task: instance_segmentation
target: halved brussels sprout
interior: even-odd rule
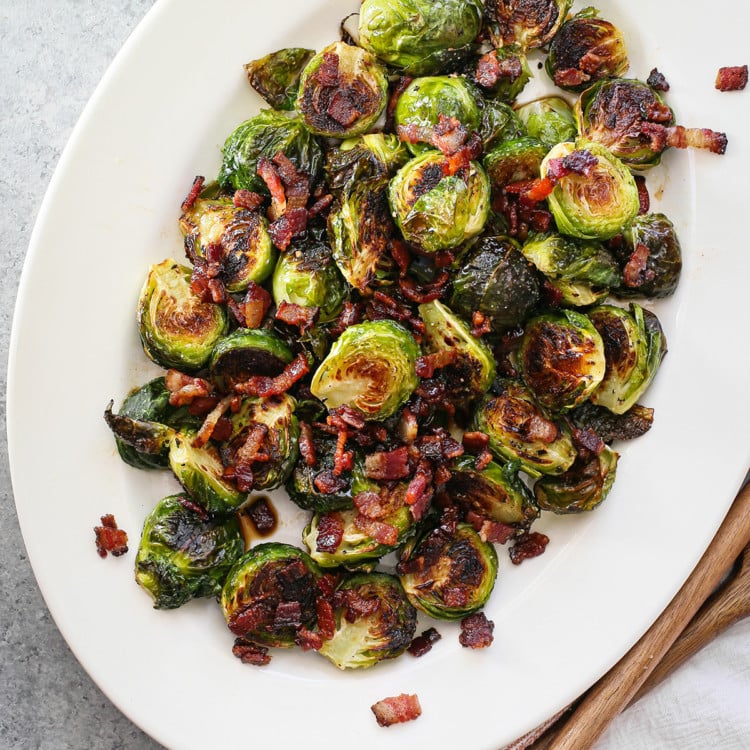
[[[190,256],[204,257],[206,246],[217,246],[221,247],[221,260],[222,270],[220,277],[229,293],[244,291],[251,282],[261,283],[272,274],[277,254],[268,231],[268,221],[258,213],[237,207],[229,200],[217,200],[198,198],[190,208],[181,215],[180,224]]]
[[[551,149],[541,164],[541,174],[545,176],[550,159],[564,158],[576,151],[587,151],[598,160],[587,175],[572,173],[560,179],[547,199],[559,232],[584,239],[608,239],[616,235],[638,214],[640,207],[638,191],[634,178],[627,167],[600,144],[578,139],[574,144],[569,142],[561,143]]]
[[[588,7],[564,22],[550,43],[549,52],[545,62],[546,71],[557,86],[569,91],[580,91],[595,82],[607,78],[620,77],[628,71],[629,63],[625,42],[621,32],[610,22],[600,18],[596,9]]]
[[[498,458],[505,461],[519,461],[521,470],[534,477],[544,474],[560,474],[570,467],[577,454],[570,433],[564,425],[559,425],[550,418],[546,411],[536,404],[530,390],[521,383],[510,379],[501,379],[496,382],[496,395],[486,397],[475,407],[472,426],[489,436],[489,450]]]
[[[135,581],[151,595],[156,609],[177,608],[192,598],[214,596],[220,594],[224,580],[230,568],[244,552],[244,543],[236,516],[222,517],[210,517],[199,512],[179,494],[163,498],[146,517],[135,561]]]
[[[348,283],[362,293],[372,285],[389,283],[395,271],[395,265],[388,251],[391,240],[396,232],[389,210],[387,196],[388,178],[384,176],[354,184],[351,188],[340,192],[328,216],[328,236],[334,258],[339,270]]]
[[[297,94],[301,72],[307,63],[315,54],[314,50],[302,48],[284,48],[247,63],[244,67],[250,84],[265,100],[273,109],[289,111],[293,110]]]
[[[161,467],[166,456],[168,466],[168,456],[171,442],[176,434],[176,429],[163,423],[142,418],[133,417],[124,413],[117,415],[112,412],[113,403],[111,400],[104,412],[105,421],[115,436],[118,446],[121,444],[133,450],[138,462],[137,468],[141,468],[140,460],[153,459],[155,469]]]
[[[397,657],[406,650],[415,634],[417,622],[417,613],[406,597],[398,577],[384,573],[374,572],[354,575],[344,580],[336,592],[336,598],[344,603],[335,608],[336,628],[332,637],[325,640],[318,652],[340,669],[369,668],[381,661]],[[348,607],[347,602],[353,598],[358,602],[367,603],[362,607]]]
[[[300,118],[272,110],[262,110],[259,114],[240,124],[227,138],[222,149],[223,158],[218,179],[222,188],[245,189],[265,195],[269,194],[268,187],[257,171],[258,161],[261,157],[272,159],[279,151],[292,161],[296,169],[308,175],[312,184],[318,179],[322,168],[323,154],[319,144]]]
[[[287,344],[274,332],[266,329],[252,329],[238,328],[218,342],[212,352],[209,365],[213,381],[226,392],[231,391],[234,385],[256,375],[277,376],[293,358],[293,353]]]
[[[478,98],[481,106],[481,125],[480,132],[485,152],[491,149],[496,145],[504,141],[522,137],[526,135],[526,130],[523,124],[510,105],[499,100]]]
[[[544,46],[552,39],[565,19],[571,7],[573,0],[487,0],[487,12],[491,21],[490,30],[493,40],[498,47],[514,44],[525,50]]]
[[[471,60],[471,67],[467,67],[466,73],[469,78],[480,87],[487,97],[510,103],[515,101],[531,78],[531,72],[525,52],[518,46],[512,44],[491,50],[483,54],[477,59]]]
[[[460,61],[469,51],[481,28],[483,15],[483,3],[479,0],[442,0],[438,4],[432,0],[365,0],[360,9],[358,33],[360,44],[392,67],[402,70],[406,75],[427,75],[444,71],[451,63]]]
[[[481,120],[480,111],[473,91],[462,76],[444,76],[415,77],[399,97],[394,114],[396,127],[415,125],[419,127],[432,128],[438,124],[440,115],[450,118],[456,118],[470,133],[479,131]],[[407,146],[413,154],[418,155],[427,151],[432,147],[428,144],[421,142],[414,143],[408,142]]]
[[[216,343],[226,334],[228,319],[225,308],[211,302],[204,302],[191,291],[191,270],[170,258],[161,263],[152,265],[139,297],[137,312],[137,320],[141,339],[145,353],[155,362],[165,368],[174,368],[188,372],[196,371],[206,364]]]
[[[653,423],[654,412],[652,408],[636,404],[621,415],[617,415],[605,407],[596,405],[589,400],[568,414],[576,426],[584,429],[593,430],[604,442],[609,444],[615,440],[630,440],[639,437],[648,432]]]
[[[346,405],[358,410],[367,420],[382,420],[392,415],[404,404],[420,381],[415,370],[419,349],[412,335],[400,325],[390,320],[365,322],[348,327],[333,344],[328,355],[315,372],[310,386],[311,392],[331,410]]]
[[[315,134],[336,138],[345,138],[361,134],[373,126],[385,108],[387,101],[388,83],[385,70],[372,54],[364,49],[339,41],[329,45],[315,55],[307,64],[301,74],[296,104],[296,108],[309,130]]]
[[[618,287],[622,280],[622,275],[616,260],[601,243],[593,241],[581,241],[555,233],[536,235],[522,246],[522,254],[536,266],[538,270],[546,276],[550,284],[560,292],[562,304],[579,307],[591,305],[603,301],[608,295],[610,287]]]
[[[656,374],[666,349],[663,333],[657,319],[650,313],[653,319],[648,327],[644,316],[646,311],[638,305],[632,304],[629,312],[613,305],[601,305],[587,313],[603,339],[606,360],[606,370],[603,380],[591,397],[591,402],[607,408],[616,414],[623,414],[633,406],[648,388]]]
[[[587,452],[578,458],[566,472],[558,476],[540,478],[534,486],[534,493],[540,508],[558,514],[569,514],[593,510],[606,498],[615,480],[618,454],[606,445],[599,454]]]
[[[470,162],[468,168],[455,174],[444,174],[445,156],[438,151],[431,150],[413,159],[400,169],[390,183],[388,196],[392,215],[407,242],[427,254],[457,247],[467,240],[481,233],[488,218],[490,207],[490,185],[487,176],[478,162]]]
[[[330,187],[334,190],[350,190],[359,182],[391,176],[412,157],[405,144],[395,134],[377,133],[369,133],[345,140],[339,146],[327,150],[326,171]]]
[[[571,106],[560,96],[545,96],[517,107],[516,114],[527,130],[528,135],[542,142],[549,148],[561,142],[575,140],[578,132],[575,115]]]
[[[537,306],[540,298],[540,286],[537,271],[523,256],[514,241],[505,237],[484,237],[477,243],[454,276],[451,308],[467,319],[471,319],[474,312],[481,312],[489,321],[494,332],[500,332],[525,320]]]
[[[301,626],[312,628],[316,620],[316,599],[321,594],[316,583],[322,574],[317,565],[304,551],[290,545],[270,542],[254,546],[241,557],[229,571],[221,593],[221,605],[229,628],[234,634],[257,644],[273,647],[294,647],[296,630]]]
[[[451,398],[460,401],[476,398],[488,390],[495,377],[496,365],[492,351],[485,343],[471,334],[468,325],[437,299],[428,303],[422,304],[418,308],[420,317],[425,324],[424,346],[427,353],[448,352],[455,353],[455,360],[440,370],[441,376],[446,379]]]
[[[523,527],[527,527],[540,514],[530,491],[518,476],[520,462],[514,461],[501,465],[493,461],[489,462],[485,468],[477,470],[475,456],[464,455],[455,460],[451,466],[451,477],[445,486],[450,497],[463,507],[498,523]]]
[[[453,532],[439,526],[423,538],[397,568],[402,585],[409,600],[416,608],[437,619],[452,620],[460,619],[480,609],[488,600],[496,581],[498,566],[497,554],[492,543],[483,542],[473,527],[465,523],[459,523]]]
[[[567,411],[588,399],[603,380],[606,368],[605,351],[601,336],[589,317],[576,311],[563,309],[559,311],[540,315],[527,321],[517,355],[517,363],[523,379],[539,404],[553,412]]]
[[[508,184],[538,178],[540,173],[540,166],[548,150],[542,142],[527,136],[506,140],[500,143],[484,155],[482,162],[493,189],[498,191]]]
[[[347,293],[346,285],[333,259],[330,248],[325,242],[308,239],[304,242],[294,242],[286,252],[280,255],[273,273],[272,288],[274,302],[277,306],[283,301],[309,307],[317,307],[319,311],[318,322],[327,322],[336,318],[340,311]]]

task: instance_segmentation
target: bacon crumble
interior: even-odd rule
[[[748,67],[746,64],[741,66],[732,66],[722,67],[718,70],[715,82],[715,88],[722,92],[743,90],[746,86],[748,82]]]
[[[422,711],[417,694],[401,694],[397,696],[388,697],[381,700],[372,705],[371,709],[379,726],[384,727],[417,719],[421,715]]]
[[[127,533],[118,527],[114,515],[107,514],[100,517],[101,526],[94,526],[97,553],[101,558],[105,559],[109,553],[118,558],[128,552],[128,540]]]

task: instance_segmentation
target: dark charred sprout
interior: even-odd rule
[[[593,430],[607,445],[615,440],[630,440],[641,436],[647,432],[653,424],[654,410],[637,403],[621,415],[615,414],[607,408],[593,404],[589,400],[569,413],[571,420],[580,428]]]
[[[624,75],[630,66],[624,39],[620,31],[610,22],[598,17],[598,11],[589,6],[564,22],[550,43],[548,55],[545,62],[546,71],[557,86],[566,90],[579,92],[597,81]]]
[[[328,355],[315,372],[310,387],[313,395],[325,403],[329,410],[347,405],[358,411],[365,419],[380,421],[392,415],[404,404],[419,383],[415,368],[420,351],[412,335],[399,324],[388,319],[362,323],[348,327],[333,344]]]
[[[578,134],[575,115],[572,107],[560,96],[545,96],[519,106],[515,111],[517,116],[526,128],[528,135],[542,142],[549,148],[561,142],[574,140]]]
[[[487,0],[486,8],[490,21],[489,29],[496,46],[500,47],[514,44],[525,50],[545,46],[557,32],[568,13],[572,4],[572,0]]]
[[[300,77],[296,108],[309,130],[318,135],[335,138],[346,138],[366,132],[374,125],[385,108],[387,101],[388,83],[385,69],[369,51],[338,41],[324,48],[307,63]]]
[[[338,147],[329,148],[326,155],[326,171],[328,182],[332,190],[351,190],[357,183],[391,176],[412,157],[406,145],[395,134],[379,133],[368,133],[357,137],[344,140]]]
[[[481,312],[490,323],[494,332],[501,332],[520,323],[528,317],[537,306],[540,296],[540,286],[536,270],[523,256],[513,240],[503,237],[486,237],[481,239],[462,262],[454,276],[453,291],[450,307],[466,319],[470,320],[475,312]]]
[[[345,579],[335,592],[334,599],[337,605],[334,610],[335,630],[331,638],[325,638],[319,652],[340,669],[369,668],[386,659],[392,659],[402,654],[410,644],[416,631],[417,613],[406,597],[398,577],[384,573],[374,572],[353,575]]]
[[[244,552],[244,544],[236,516],[208,516],[181,494],[163,498],[146,517],[135,561],[135,576],[137,583],[153,597],[155,609],[177,608],[193,598],[220,595],[223,582],[230,568]]]
[[[510,379],[499,379],[494,386],[495,395],[487,395],[475,408],[472,424],[473,428],[489,436],[489,450],[501,461],[518,461],[522,470],[534,478],[544,474],[560,474],[570,467],[577,454],[570,432],[562,423],[554,422],[549,413],[536,403],[530,390],[518,381]]]
[[[554,413],[566,411],[588,399],[601,383],[606,369],[604,344],[599,333],[589,317],[573,310],[562,309],[558,311],[539,315],[526,322],[523,335],[516,359],[523,379],[539,404]]]
[[[236,635],[256,644],[272,647],[294,647],[296,633],[300,627],[313,628],[316,621],[316,601],[320,593],[317,583],[322,574],[319,568],[305,552],[290,545],[278,543],[263,543],[253,547],[242,556],[229,571],[221,593],[221,604],[229,629]]]
[[[453,529],[441,526],[428,533],[411,551],[408,558],[401,560],[397,568],[401,582],[408,598],[416,608],[437,619],[453,620],[460,619],[480,609],[487,601],[495,584],[498,566],[497,554],[493,545],[483,541],[471,525],[459,522]]]
[[[480,0],[443,0],[437,3],[432,0],[365,0],[360,9],[358,33],[360,44],[390,66],[410,75],[428,75],[444,71],[463,60],[469,53],[482,25],[483,5]]]
[[[196,371],[206,364],[216,343],[225,335],[228,323],[225,307],[209,302],[205,302],[191,291],[190,281],[192,273],[190,268],[181,265],[170,258],[151,267],[138,300],[137,319],[141,339],[145,353],[155,362],[165,368],[174,368],[188,372]]]
[[[528,136],[501,141],[483,156],[482,163],[488,176],[493,190],[498,191],[510,183],[519,182],[539,178],[541,163],[547,153],[548,149],[542,142]]]
[[[293,110],[297,94],[301,72],[307,63],[315,54],[314,50],[302,48],[284,48],[247,63],[245,69],[250,84],[274,110]]]
[[[110,402],[105,410],[104,416],[105,421],[115,437],[118,446],[128,450],[126,458],[120,453],[125,461],[138,468],[162,468],[165,464],[169,467],[169,452],[171,443],[178,429],[161,422],[150,419],[145,416],[136,416],[142,410],[138,408],[131,410],[136,412],[135,416],[129,413],[130,409],[123,409],[120,414],[114,414],[112,410],[114,402]]]

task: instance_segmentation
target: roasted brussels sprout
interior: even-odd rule
[[[315,54],[314,50],[302,48],[284,48],[247,63],[244,67],[250,84],[265,100],[273,109],[289,111],[293,110],[297,94],[301,72],[307,63]]]
[[[392,215],[407,242],[427,254],[457,247],[467,240],[481,233],[488,218],[490,206],[490,187],[488,178],[481,166],[476,162],[470,162],[468,168],[457,173],[446,175],[444,171],[445,157],[439,151],[431,150],[413,159],[400,169],[390,183],[388,196]]]
[[[471,62],[465,71],[468,78],[479,87],[487,97],[510,103],[515,101],[531,78],[531,72],[525,52],[515,45],[510,45],[490,50]]]
[[[390,177],[412,157],[406,145],[396,135],[383,133],[368,133],[357,137],[344,140],[339,146],[328,150],[326,158],[326,171],[330,187],[334,190],[350,190],[359,182],[373,180],[384,177]]]
[[[244,543],[236,516],[212,517],[202,512],[183,496],[174,495],[162,499],[146,517],[135,562],[135,576],[137,583],[151,595],[156,609],[177,608],[192,598],[214,596],[220,594],[224,580],[230,568],[244,552]]]
[[[335,138],[346,138],[364,133],[374,125],[385,108],[387,101],[388,83],[385,70],[372,54],[364,49],[339,41],[325,47],[308,62],[301,74],[296,104],[296,108],[309,130],[318,135]]]
[[[606,445],[599,453],[589,452],[580,455],[569,469],[559,476],[548,476],[540,478],[534,486],[534,493],[540,508],[558,514],[569,514],[593,510],[606,498],[615,480],[618,454]]]
[[[277,254],[268,231],[268,222],[259,213],[236,207],[231,200],[216,200],[199,198],[181,216],[180,225],[185,237],[185,243],[188,257],[205,257],[205,248],[219,246],[222,270],[219,276],[228,292],[240,292],[245,290],[251,282],[261,283],[267,279],[273,271]]]
[[[487,0],[487,12],[491,22],[489,27],[494,43],[499,47],[515,44],[522,49],[541,47],[547,44],[557,32],[568,13],[572,4],[572,0]]]
[[[589,311],[588,315],[602,337],[606,359],[606,370],[603,380],[591,397],[591,402],[607,408],[616,414],[623,414],[636,404],[653,380],[666,350],[665,340],[657,318],[651,313],[652,318],[648,327],[645,318],[646,311],[638,305],[631,303],[630,312],[613,305],[601,305]]]
[[[399,97],[394,114],[396,127],[416,126],[420,128],[432,128],[438,124],[441,115],[447,118],[456,118],[470,133],[479,131],[481,120],[480,111],[476,101],[474,92],[463,77],[446,75],[414,78]],[[432,148],[425,142],[406,143],[413,154],[418,155]]]
[[[480,98],[481,108],[481,121],[480,132],[485,152],[491,149],[496,145],[510,139],[519,138],[526,135],[526,129],[510,105],[498,100]]]
[[[542,273],[547,277],[548,281],[560,294],[562,304],[579,307],[588,306],[603,301],[608,295],[610,287],[618,287],[622,281],[622,275],[616,260],[612,255],[601,243],[593,241],[581,241],[555,233],[549,233],[534,236],[523,245],[522,253]]]
[[[530,137],[535,138],[543,143],[549,148],[561,142],[574,140],[578,133],[575,115],[572,108],[565,99],[557,96],[545,96],[519,106],[515,111],[517,116],[525,127]]]
[[[567,411],[588,399],[602,381],[606,368],[604,344],[599,333],[589,317],[576,311],[564,309],[536,316],[525,324],[524,333],[517,354],[517,363],[523,379],[539,404],[553,412]]]
[[[470,400],[484,394],[489,388],[495,376],[496,365],[492,351],[485,343],[471,334],[468,325],[437,299],[419,306],[419,315],[425,324],[424,347],[428,353],[436,353],[445,352],[453,355],[453,361],[440,370],[442,377],[448,381],[451,398],[460,401]]]
[[[328,355],[315,372],[310,386],[312,393],[331,409],[346,405],[358,410],[367,420],[382,420],[394,414],[406,401],[418,384],[418,378],[415,370],[419,349],[412,335],[400,325],[390,320],[365,322],[348,327],[333,344]]]
[[[475,407],[472,425],[489,436],[489,450],[499,459],[505,461],[519,461],[521,470],[534,477],[544,474],[561,474],[574,462],[577,452],[569,431],[552,420],[545,410],[536,404],[530,390],[521,383],[510,379],[499,379],[494,387],[495,395],[487,396]]]
[[[283,301],[309,307],[317,307],[319,311],[318,321],[325,322],[333,320],[339,313],[347,293],[346,285],[333,259],[329,246],[323,241],[308,240],[302,243],[293,243],[288,250],[279,257],[273,273],[272,283],[273,299],[277,306]]]
[[[546,71],[557,86],[566,90],[578,92],[595,82],[607,78],[620,77],[628,71],[629,61],[623,35],[612,23],[598,17],[598,11],[589,6],[564,22],[550,43],[548,55],[545,62]]]
[[[168,456],[172,441],[177,432],[175,428],[159,422],[137,417],[133,417],[124,413],[117,415],[112,412],[113,404],[111,400],[104,412],[104,419],[116,439],[118,446],[121,444],[131,449],[139,462],[137,467],[141,468],[140,460],[148,458],[153,458],[154,469],[160,467],[166,456],[168,466]]]
[[[533,138],[527,136],[503,141],[483,156],[482,162],[493,189],[498,191],[510,183],[534,179],[539,177],[541,164],[548,150],[543,143]]]
[[[383,660],[398,657],[409,646],[416,630],[417,613],[406,597],[398,577],[384,573],[374,572],[354,575],[344,580],[334,595],[341,604],[335,608],[336,630],[331,638],[326,638],[318,652],[340,669],[354,669],[371,667]],[[349,605],[353,600],[357,606]]]
[[[281,151],[298,169],[308,175],[312,183],[320,177],[323,161],[323,153],[317,141],[300,118],[272,110],[262,110],[259,114],[240,124],[227,138],[222,149],[223,158],[218,178],[219,184],[224,188],[245,189],[265,195],[269,194],[268,187],[257,171],[258,162],[261,157],[272,159]]]
[[[589,400],[569,413],[571,420],[580,428],[592,430],[606,443],[610,443],[615,440],[630,440],[639,437],[648,432],[653,423],[654,409],[637,404],[635,405],[621,415],[617,415],[605,407],[596,405]]]
[[[514,461],[501,465],[493,461],[479,471],[476,467],[476,460],[474,456],[464,455],[455,460],[451,467],[451,477],[446,485],[446,489],[451,498],[464,508],[499,523],[521,527],[528,527],[539,514],[538,508],[530,491],[518,476],[520,461]]]
[[[460,619],[482,607],[489,598],[496,580],[498,565],[497,554],[493,545],[482,540],[470,524],[460,523],[453,529],[438,527],[425,536],[411,552],[408,558],[400,562],[397,568],[406,596],[416,608],[437,619],[453,620]]]
[[[360,44],[385,62],[409,75],[427,75],[444,71],[452,63],[461,61],[468,53],[481,28],[483,15],[483,3],[479,0],[442,0],[438,4],[432,0],[365,0],[360,9],[358,35]]]
[[[371,286],[389,283],[395,271],[395,265],[388,251],[389,244],[396,231],[389,211],[387,194],[388,178],[384,176],[357,183],[340,193],[333,205],[328,217],[328,236],[334,259],[339,270],[348,283],[362,293]]]
[[[624,246],[620,251],[624,257],[623,283],[614,290],[617,296],[626,298],[638,296],[661,298],[673,294],[678,284],[682,267],[682,257],[681,246],[673,224],[663,213],[638,215],[623,231]]]
[[[211,302],[204,302],[192,292],[190,286],[191,270],[170,258],[151,267],[140,294],[137,311],[137,320],[141,339],[145,353],[155,362],[165,368],[174,368],[188,372],[196,371],[206,364],[215,345],[226,333],[228,320],[225,308]]]
[[[301,626],[312,628],[316,620],[316,599],[321,594],[316,583],[321,576],[319,568],[305,552],[290,545],[278,543],[263,543],[253,547],[242,556],[229,571],[221,593],[221,605],[229,628],[234,634],[257,644],[273,647],[294,647],[296,630]]]
[[[575,151],[586,151],[597,159],[587,174],[570,174],[562,178],[555,186],[548,198],[549,208],[561,233],[584,239],[608,239],[616,235],[638,214],[640,203],[636,183],[628,168],[599,143],[577,140],[575,144],[567,142],[559,144],[550,150],[541,165],[541,175],[546,175],[548,165],[551,159],[565,158]]]
[[[477,243],[454,276],[451,308],[466,319],[471,319],[474,312],[481,312],[489,321],[494,332],[501,332],[520,323],[528,317],[537,306],[540,296],[540,287],[537,271],[523,256],[514,241],[504,237],[484,237]]]

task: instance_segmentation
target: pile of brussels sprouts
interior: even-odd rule
[[[548,539],[530,529],[543,510],[565,515],[594,509],[603,501],[614,482],[618,458],[613,441],[635,437],[649,429],[653,412],[639,403],[661,364],[667,346],[657,316],[630,298],[660,298],[674,293],[681,269],[680,243],[667,216],[650,212],[643,174],[675,140],[674,116],[655,87],[629,77],[626,45],[619,31],[590,8],[570,16],[571,0],[529,3],[494,0],[363,0],[356,33],[319,50],[282,49],[246,65],[249,81],[269,105],[228,135],[217,180],[197,183],[180,216],[187,261],[166,260],[151,267],[138,302],[137,320],[145,353],[168,371],[127,396],[118,413],[105,412],[123,460],[140,469],[171,469],[183,490],[160,501],[146,519],[135,563],[137,581],[161,608],[176,608],[195,597],[218,597],[242,660],[263,665],[270,646],[314,649],[340,668],[364,668],[402,653],[414,638],[418,613],[455,621],[482,609],[494,587],[498,566],[495,543],[508,543],[514,563],[541,552]],[[282,487],[311,516],[297,547],[270,541],[246,547],[239,520],[256,493]],[[516,102],[532,74],[527,54],[546,51],[546,74],[557,93],[522,104]]]

